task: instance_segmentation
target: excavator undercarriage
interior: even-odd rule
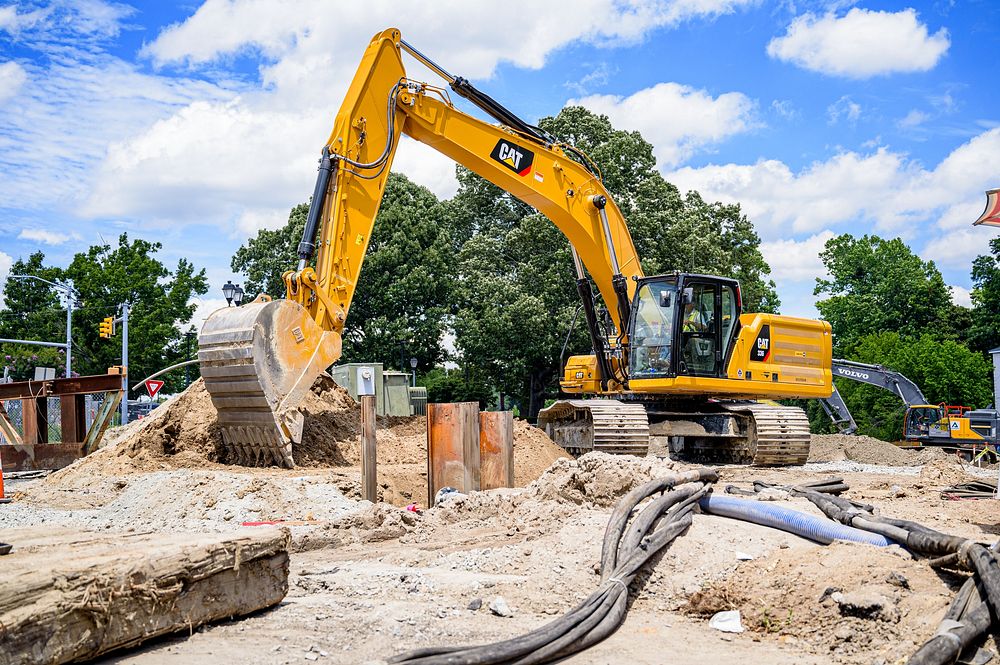
[[[689,402],[646,400],[589,399],[585,400],[560,400],[539,413],[539,424],[553,440],[575,455],[592,451],[644,455],[679,454],[688,460],[707,463],[728,463],[767,466],[796,465],[805,463],[809,453],[810,437],[808,418],[802,409],[766,403],[733,401]]]

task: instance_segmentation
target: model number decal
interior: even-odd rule
[[[770,330],[769,325],[765,324],[762,327],[755,341],[750,353],[750,361],[766,362],[769,357],[771,349]]]

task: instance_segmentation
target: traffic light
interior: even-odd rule
[[[114,333],[114,328],[113,317],[105,317],[99,325],[100,335],[101,338],[110,339]]]

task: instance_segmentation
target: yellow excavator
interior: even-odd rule
[[[539,414],[539,423],[558,443],[576,452],[591,450],[642,454],[655,445],[710,460],[762,464],[804,463],[809,449],[808,421],[801,409],[756,400],[829,397],[832,391],[830,325],[824,321],[742,312],[740,285],[733,279],[697,274],[645,275],[623,215],[602,183],[600,171],[584,153],[524,121],[461,77],[454,77],[403,40],[398,29],[388,29],[374,36],[367,48],[322,150],[317,180],[299,252],[298,266],[284,274],[285,299],[273,300],[264,294],[248,305],[218,310],[207,319],[199,337],[199,357],[205,384],[218,411],[223,441],[231,459],[242,464],[294,466],[293,446],[301,437],[304,419],[297,407],[319,374],[340,358],[342,335],[388,175],[402,133],[443,153],[546,215],[569,239],[593,355],[572,356],[565,365],[561,388],[568,395],[592,398],[560,400]],[[407,78],[402,59],[404,51],[445,80],[451,90]],[[491,124],[463,112],[452,103],[451,92],[465,98],[500,124]],[[607,310],[597,308],[594,285]]]

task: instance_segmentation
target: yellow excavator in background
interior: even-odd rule
[[[250,465],[294,465],[293,444],[300,440],[304,418],[296,408],[316,377],[341,356],[341,338],[401,132],[448,156],[541,212],[565,234],[571,245],[579,292],[594,354],[569,358],[561,385],[565,393],[596,398],[563,400],[540,412],[539,422],[556,442],[576,452],[599,450],[643,454],[651,444],[672,448],[703,459],[764,464],[803,464],[809,449],[808,422],[803,410],[754,400],[829,397],[832,391],[830,326],[827,322],[767,314],[743,313],[740,286],[735,280],[702,274],[644,275],[623,215],[602,184],[599,170],[584,153],[522,120],[461,77],[454,77],[405,42],[396,28],[377,33],[368,46],[322,151],[319,172],[295,268],[285,273],[286,297],[278,301],[263,295],[248,305],[218,310],[208,318],[199,337],[199,359],[206,386],[217,409],[224,443],[232,461]],[[457,109],[446,89],[407,78],[402,59],[403,50],[445,80],[451,89],[500,123],[489,124]],[[596,309],[592,283],[607,307],[604,316]]]

